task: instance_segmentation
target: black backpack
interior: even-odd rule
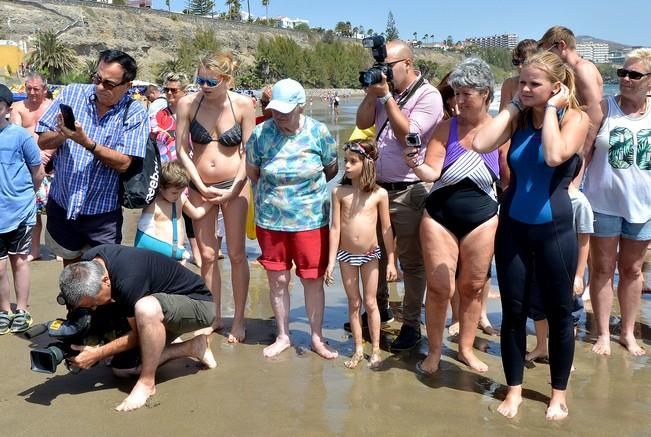
[[[140,209],[145,207],[151,203],[157,195],[159,188],[160,171],[161,167],[160,153],[157,145],[155,139],[148,136],[144,158],[133,157],[132,162],[128,170],[120,175],[120,194],[122,206],[131,209]],[[128,112],[130,106],[134,100],[130,99],[127,104],[123,118],[123,126],[125,126]]]

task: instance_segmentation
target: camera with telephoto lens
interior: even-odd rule
[[[126,333],[130,328],[125,317],[120,317],[115,310],[115,304],[101,305],[95,310],[80,308],[69,310],[66,319],[57,319],[46,324],[48,335],[57,341],[50,344],[44,348],[34,348],[30,352],[31,371],[45,373],[55,373],[59,364],[65,360],[66,369],[76,374],[81,369],[74,367],[70,367],[67,360],[79,354],[79,351],[72,349],[72,345],[92,346],[104,344]]]
[[[378,35],[373,35],[375,36],[364,38],[362,41],[363,47],[372,49],[372,55],[376,62],[372,67],[359,73],[359,81],[363,88],[381,82],[383,73],[386,76],[387,82],[391,82],[393,78],[393,75],[391,66],[385,63],[387,53],[384,36]]]

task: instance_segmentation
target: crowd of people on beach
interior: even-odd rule
[[[163,83],[144,90],[148,105],[134,104],[128,90],[137,73],[137,61],[121,50],[102,50],[91,84],[69,84],[52,100],[46,98],[46,77],[32,72],[25,77],[26,100],[15,103],[10,89],[0,84],[0,318],[0,334],[28,332],[33,322],[29,310],[30,262],[41,258],[40,237],[63,263],[59,296],[69,310],[115,305],[115,317],[125,317],[132,330],[116,340],[99,346],[81,346],[69,365],[85,369],[108,359],[116,376],[137,376],[137,384],[117,409],[124,412],[140,408],[154,392],[157,366],[176,357],[194,357],[209,369],[217,365],[209,345],[212,332],[224,332],[230,344],[246,341],[246,307],[250,273],[245,248],[246,234],[254,233],[262,252],[257,260],[266,272],[276,328],[275,341],[263,349],[264,358],[276,357],[290,347],[290,285],[292,268],[303,288],[313,351],[326,360],[339,357],[323,335],[324,285],[335,283],[337,265],[346,294],[355,352],[343,365],[353,369],[365,359],[364,329],[371,339],[370,369],[381,368],[380,329],[394,320],[387,284],[401,276],[404,287],[400,333],[388,347],[395,354],[420,344],[423,301],[429,352],[415,369],[424,377],[437,378],[449,305],[454,306],[450,334],[458,334],[458,360],[477,373],[489,370],[473,349],[477,329],[500,337],[501,355],[508,391],[497,411],[512,419],[521,405],[524,367],[528,360],[549,360],[552,390],[545,417],[555,421],[568,416],[566,392],[573,361],[576,327],[585,296],[591,298],[596,324],[594,354],[611,354],[610,318],[615,287],[621,313],[620,344],[634,357],[647,353],[634,336],[643,285],[642,268],[651,237],[651,48],[634,49],[618,71],[619,94],[604,98],[599,70],[578,55],[573,32],[555,25],[538,40],[522,40],[512,52],[517,74],[503,83],[498,115],[488,114],[496,86],[490,67],[480,58],[468,57],[433,87],[416,69],[411,44],[396,39],[386,44],[386,64],[393,74],[367,87],[356,114],[356,129],[349,141],[339,146],[325,124],[304,113],[308,102],[303,85],[288,77],[264,88],[258,101],[232,91],[237,63],[231,53],[219,52],[201,59],[192,85],[186,75],[170,71]],[[159,189],[138,220],[134,247],[122,246],[122,175],[145,158],[152,142],[160,155]],[[225,326],[221,308],[222,275],[219,262],[222,237],[227,242],[234,307],[233,324]],[[492,327],[485,310],[494,257],[502,306],[501,330]],[[526,347],[526,318],[535,320],[537,346],[529,353]],[[340,174],[339,157],[343,158],[343,177],[330,193],[326,183]],[[334,92],[323,96],[338,113],[340,95]],[[16,295],[15,308],[10,307],[9,265]],[[200,276],[183,266],[190,260],[200,268]],[[253,209],[255,229],[246,227]],[[71,122],[64,114],[66,107],[75,115]],[[40,214],[48,214],[44,230]]]

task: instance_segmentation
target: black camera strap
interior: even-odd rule
[[[420,76],[414,84],[409,90],[409,91],[402,96],[397,102],[400,109],[402,109],[406,103],[425,82],[424,76],[421,74]],[[386,127],[389,122],[388,113],[387,115],[387,120],[383,124],[376,134],[376,140],[378,140],[381,134]]]

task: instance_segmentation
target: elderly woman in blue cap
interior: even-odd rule
[[[339,354],[327,346],[322,335],[324,304],[323,279],[328,261],[328,238],[329,200],[326,182],[336,176],[338,170],[336,141],[323,123],[304,115],[305,91],[301,84],[291,79],[282,79],[272,87],[272,98],[267,108],[272,111],[272,118],[256,126],[247,144],[247,174],[255,185],[256,231],[262,254],[258,259],[267,272],[270,290],[270,299],[277,325],[276,341],[262,351],[265,357],[274,357],[289,347],[290,271],[293,264],[304,289],[306,311],[310,324],[312,349],[325,359],[334,359]]]

